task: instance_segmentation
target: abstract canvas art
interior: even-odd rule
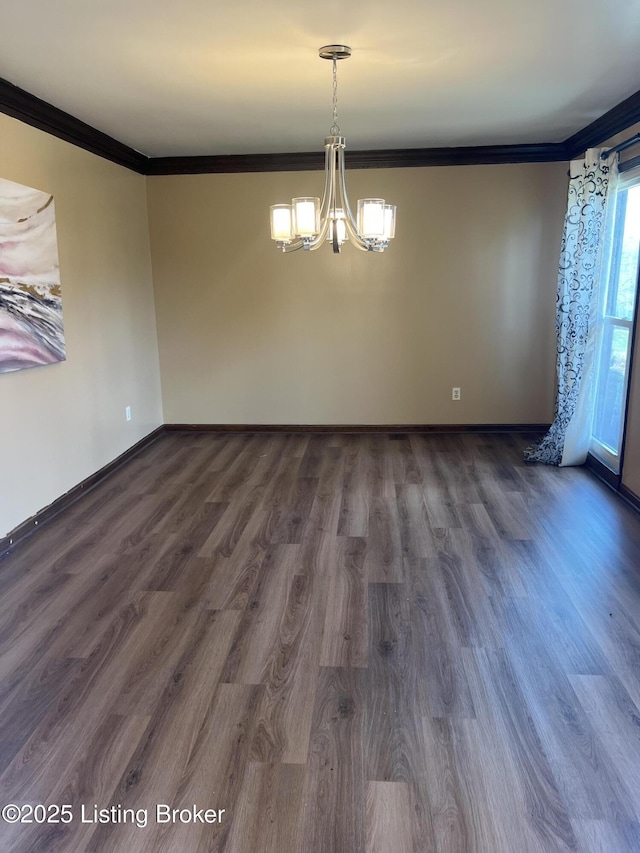
[[[58,257],[54,201],[50,194],[0,178],[0,373],[64,361],[66,357],[62,313],[62,304]]]

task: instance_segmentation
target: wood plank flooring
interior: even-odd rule
[[[71,805],[71,823],[0,823],[0,851],[156,851],[236,853],[622,853],[640,850],[640,518],[584,470],[524,466],[521,453],[532,436],[515,434],[169,434],[150,446],[0,562],[0,805]],[[216,809],[216,823],[156,820],[157,803],[177,809]],[[112,809],[116,820],[96,822],[93,809]]]

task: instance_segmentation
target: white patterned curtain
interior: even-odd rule
[[[557,393],[553,423],[542,441],[529,447],[525,453],[525,461],[565,466],[584,464],[589,447],[595,390],[596,348],[599,283],[605,253],[608,200],[613,196],[617,175],[617,156],[602,160],[600,149],[588,149],[584,159],[571,161],[567,212],[564,225],[558,276],[556,314],[557,352]]]

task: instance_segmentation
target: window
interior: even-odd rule
[[[611,237],[610,261],[604,273],[599,323],[598,348],[596,361],[597,372],[594,417],[592,431],[591,452],[613,471],[619,473],[625,416],[632,337],[636,300],[640,246],[640,175],[622,183],[616,194]]]

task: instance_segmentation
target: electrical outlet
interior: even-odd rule
[[[130,406],[126,406],[125,410],[125,414],[126,420],[127,422],[132,420],[131,408]]]
[[[461,398],[461,389],[458,387],[453,387],[452,390],[452,400],[455,401],[459,401]]]

